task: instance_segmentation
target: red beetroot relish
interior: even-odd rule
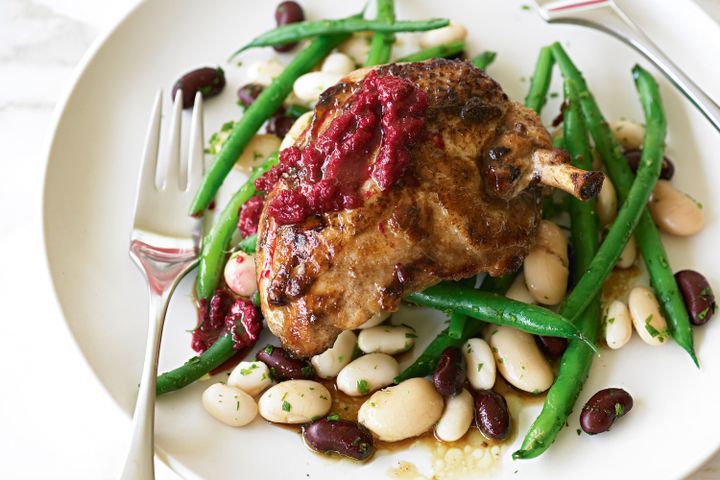
[[[257,233],[258,226],[260,217],[264,203],[263,197],[255,195],[242,205],[239,213],[238,228],[240,233],[244,238]]]
[[[197,352],[201,353],[208,349],[221,336],[228,332],[232,335],[233,345],[236,350],[252,346],[257,340],[262,328],[262,323],[259,313],[250,301],[239,298],[235,300],[230,293],[223,289],[218,289],[207,303],[204,299],[199,301],[198,316],[198,326],[192,333],[191,347]]]
[[[374,70],[365,79],[360,90],[353,95],[349,108],[335,118],[321,135],[302,150],[295,146],[280,151],[279,164],[255,182],[258,191],[269,192],[284,174],[291,175],[299,181],[295,188],[279,192],[268,205],[268,214],[281,225],[300,222],[311,215],[356,208],[363,204],[359,189],[368,178],[372,178],[381,191],[386,191],[399,181],[408,177],[411,158],[408,150],[424,132],[424,115],[428,105],[425,93],[409,81],[399,77],[389,76],[379,77]],[[369,163],[370,155],[379,143],[378,153],[374,163]]]

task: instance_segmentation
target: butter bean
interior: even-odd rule
[[[240,389],[254,397],[258,395],[272,385],[269,368],[264,363],[257,361],[242,361],[232,371],[228,379],[227,384]]]
[[[665,343],[669,335],[668,330],[667,323],[664,317],[661,313],[659,304],[653,292],[646,288],[642,287],[636,287],[630,293],[628,299],[628,305],[631,317],[636,331],[644,342],[650,345],[656,346]]]
[[[277,384],[266,391],[260,398],[258,403],[260,415],[265,419],[272,422],[286,424],[300,424],[308,422],[315,418],[322,417],[328,413],[332,405],[332,400],[329,391],[320,383],[309,380],[289,380]]]
[[[320,71],[327,72],[337,73],[345,75],[355,70],[356,66],[354,60],[347,54],[339,52],[335,52],[328,55],[323,62]]]
[[[547,305],[554,305],[560,302],[565,295],[569,273],[567,250],[567,238],[558,226],[548,220],[542,220],[539,227],[536,242],[524,261],[524,272],[526,285],[533,298],[539,303]]]
[[[321,354],[316,355],[312,357],[311,362],[315,369],[318,376],[325,379],[335,377],[344,367],[350,363],[357,340],[357,336],[350,330],[342,331],[336,339],[332,347]]]
[[[618,349],[625,345],[630,340],[632,333],[632,322],[628,308],[622,301],[616,300],[609,305],[606,315],[605,322],[605,339],[608,346],[612,349]]]
[[[235,294],[250,298],[257,290],[256,274],[254,256],[239,251],[231,255],[226,264],[224,270],[224,278],[227,285]]]
[[[478,338],[471,338],[463,345],[462,350],[465,357],[467,377],[468,381],[473,388],[477,390],[486,389],[491,389],[495,383],[496,377],[496,366],[494,357],[490,347],[485,340]]]
[[[704,212],[698,203],[682,192],[674,188],[668,180],[658,180],[649,203],[649,208],[654,221],[663,232],[680,236],[689,236],[698,233],[704,226]]]
[[[281,144],[281,140],[274,134],[256,134],[249,142],[236,162],[234,168],[245,172],[249,172],[267,159],[270,155],[278,150]]]
[[[497,368],[506,380],[517,388],[530,393],[539,393],[545,391],[552,385],[554,378],[552,370],[547,361],[540,351],[532,335],[507,326],[493,326],[488,329],[487,340],[495,356]]]
[[[630,267],[634,264],[637,257],[637,246],[636,241],[634,236],[632,236],[623,249],[619,258],[616,264],[617,267],[625,269]]]
[[[451,42],[464,40],[467,36],[467,30],[463,25],[457,24],[453,24],[437,29],[424,32],[420,37],[420,46],[423,48],[435,47],[441,45]]]
[[[462,389],[460,393],[446,399],[445,407],[441,417],[435,427],[435,436],[442,441],[449,442],[453,442],[458,440],[463,437],[468,430],[473,420],[474,414],[474,403],[472,395],[466,389]]]
[[[383,323],[386,319],[390,317],[391,313],[389,312],[379,312],[370,317],[367,321],[357,327],[359,329],[365,329],[374,327]]]
[[[361,331],[358,337],[358,345],[361,350],[366,353],[384,353],[391,355],[407,351],[414,346],[416,335],[414,330],[405,326],[382,325],[365,329]]]
[[[279,147],[279,150],[283,150],[294,145],[297,140],[311,123],[314,113],[313,111],[308,111],[297,118],[283,139]]]
[[[431,429],[436,422],[441,418],[443,410],[443,399],[437,392],[431,382],[423,378],[411,378],[395,386],[384,389],[373,394],[361,407],[358,413],[358,421],[372,432],[381,440],[391,442],[397,441],[418,436]]]
[[[628,120],[618,120],[610,124],[610,128],[613,135],[624,149],[633,149],[640,148],[642,145],[645,132],[644,126],[636,122]]]
[[[299,77],[295,82],[293,86],[293,91],[298,98],[303,102],[307,104],[311,104],[317,102],[320,94],[330,87],[334,85],[342,78],[342,74],[334,72],[315,71],[307,73]]]
[[[603,182],[601,189],[596,198],[595,207],[595,211],[597,215],[601,226],[607,226],[611,224],[617,216],[618,204],[616,189],[608,177],[606,176]]]
[[[212,416],[221,422],[229,426],[240,427],[249,424],[257,415],[258,411],[258,407],[253,398],[245,392],[235,387],[218,383],[216,383],[207,388],[202,395],[202,404],[206,411]]]
[[[256,61],[248,65],[247,74],[250,82],[259,84],[263,86],[267,86],[271,84],[274,79],[284,70],[285,66],[276,59],[271,59],[269,60]]]
[[[525,277],[523,273],[519,273],[516,277],[510,287],[507,291],[505,297],[528,304],[535,304],[537,303],[534,298],[530,293],[526,285],[525,281]]]
[[[337,376],[336,382],[339,389],[346,394],[350,396],[363,396],[389,385],[393,383],[393,379],[400,373],[399,363],[389,355],[382,353],[372,353],[360,357],[350,363],[341,370]]]

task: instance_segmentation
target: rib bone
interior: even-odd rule
[[[604,178],[604,173],[597,171],[586,171],[575,167],[567,162],[567,152],[558,149],[548,150],[544,148],[533,151],[532,160],[534,167],[534,175],[537,180],[544,185],[560,189],[583,201],[593,198],[601,189]]]

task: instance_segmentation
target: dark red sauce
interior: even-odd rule
[[[247,237],[256,233],[264,203],[263,196],[255,195],[242,205],[239,213],[238,228],[240,233],[243,237]]]
[[[427,107],[426,94],[407,79],[391,76],[378,77],[377,72],[371,72],[364,80],[362,86],[350,99],[348,108],[333,120],[325,131],[302,150],[294,146],[281,151],[279,164],[255,182],[258,191],[269,192],[283,175],[289,179],[291,188],[282,191],[274,197],[268,206],[268,214],[280,224],[298,223],[311,215],[356,208],[362,205],[363,200],[359,189],[368,178],[372,178],[381,191],[386,191],[400,181],[411,182],[409,149],[424,132],[424,117]],[[371,153],[377,148],[378,152],[374,162],[370,162]]]
[[[248,300],[236,298],[227,290],[220,288],[214,293],[209,302],[203,299],[199,300],[198,311],[198,324],[192,335],[191,346],[196,352],[201,353],[208,349],[219,337],[229,332],[233,340],[234,348],[238,350],[252,346],[258,339],[262,326],[262,321],[259,313],[253,304]]]

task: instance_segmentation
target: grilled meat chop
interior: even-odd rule
[[[541,212],[544,185],[561,188],[584,200],[595,195],[603,182],[603,173],[578,170],[569,165],[564,152],[552,149],[551,138],[534,112],[508,99],[499,85],[482,71],[462,61],[434,60],[420,63],[394,64],[355,71],[321,96],[311,125],[295,144],[301,149],[318,138],[331,122],[349,108],[366,75],[374,69],[377,77],[395,76],[410,81],[427,96],[422,139],[409,147],[411,162],[408,179],[382,191],[371,177],[362,186],[364,203],[357,208],[312,215],[296,223],[281,224],[268,213],[268,204],[284,190],[298,186],[298,173],[287,172],[268,194],[258,230],[257,272],[262,310],[271,331],[295,354],[306,357],[327,349],[342,330],[356,328],[378,313],[397,310],[404,295],[446,280],[458,280],[484,271],[496,277],[517,270],[534,241]],[[377,148],[367,154],[369,164],[376,158]]]

